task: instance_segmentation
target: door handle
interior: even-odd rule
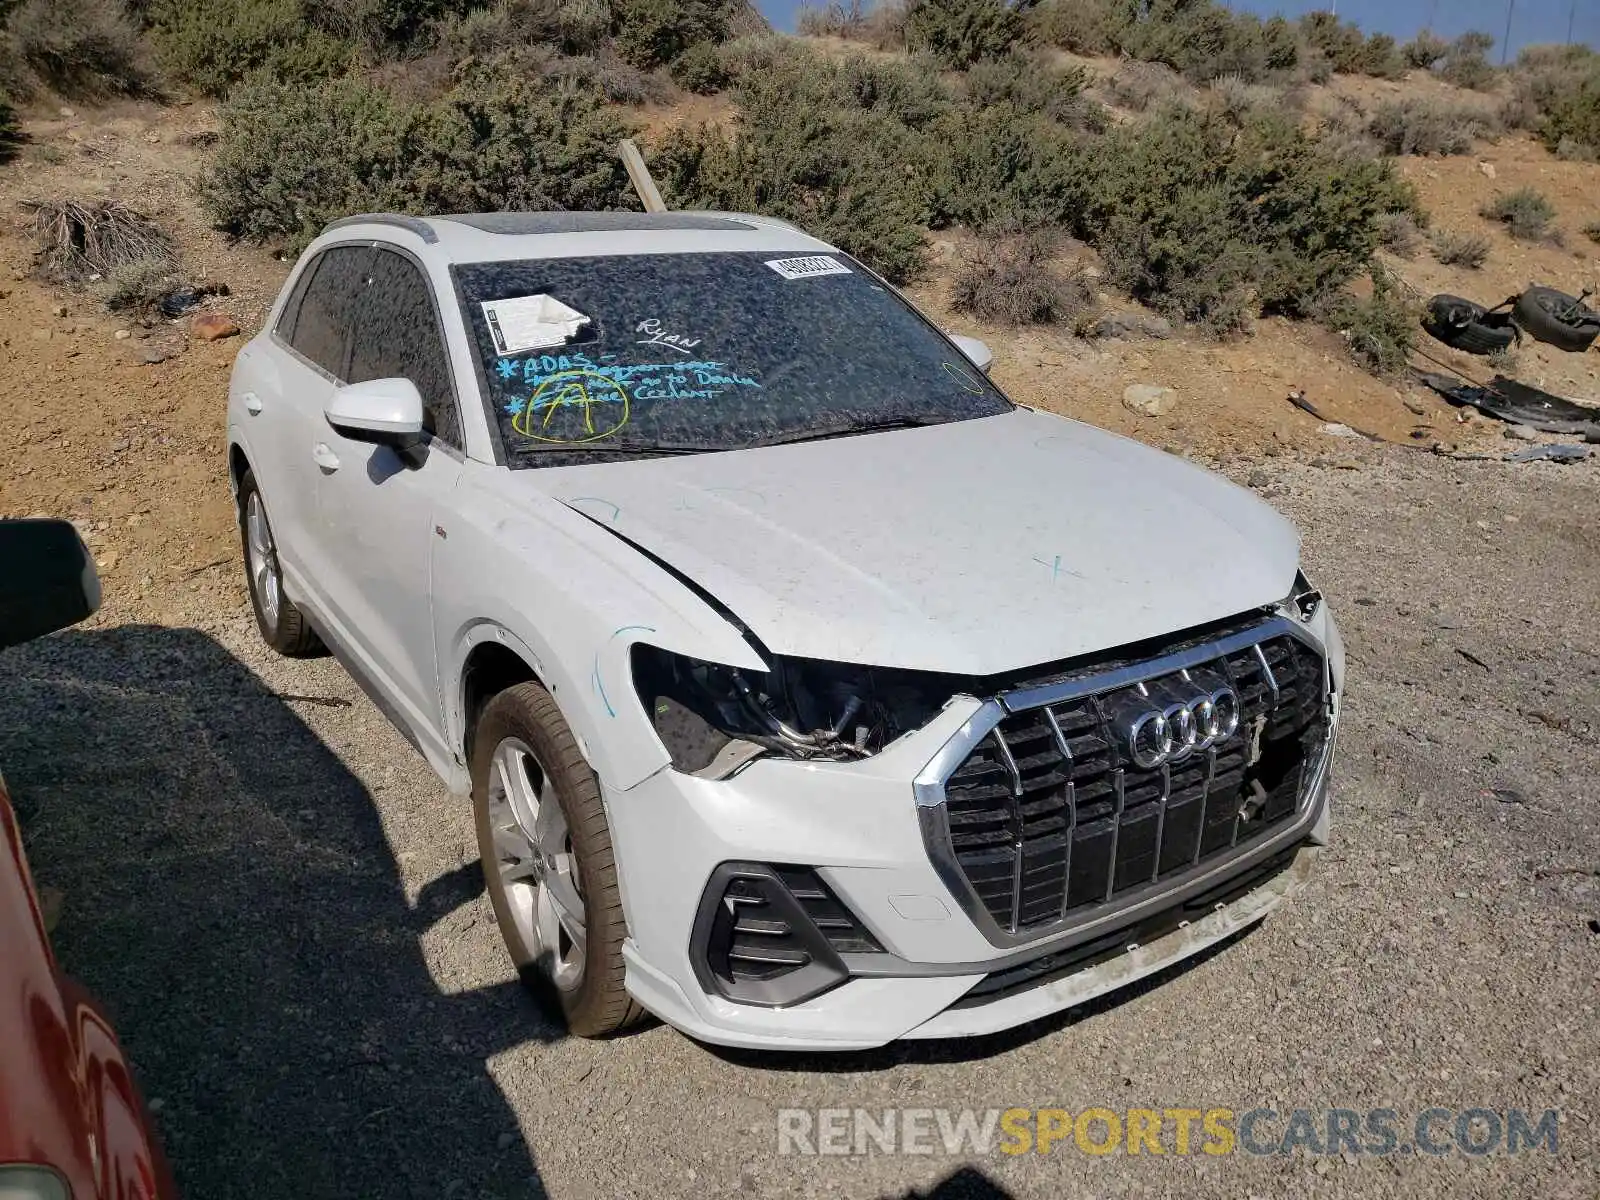
[[[326,443],[318,442],[313,449],[312,458],[321,470],[328,472],[336,471],[340,465],[340,459]]]
[[[253,392],[246,392],[243,396],[243,404],[247,412],[253,415],[259,414],[263,409],[263,403],[259,396]]]

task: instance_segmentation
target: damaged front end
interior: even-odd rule
[[[677,770],[722,779],[756,757],[768,754],[803,760],[849,761],[870,757],[901,736],[923,726],[961,689],[960,679],[937,674],[771,655],[771,669],[761,673],[682,656],[643,643],[633,647],[632,666],[636,691]]]

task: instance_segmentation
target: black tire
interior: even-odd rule
[[[259,632],[267,645],[279,653],[289,657],[311,657],[326,654],[325,647],[302,613],[283,591],[281,569],[277,563],[276,544],[272,538],[264,504],[252,472],[246,468],[239,481],[237,510],[247,585]],[[262,585],[254,568],[248,515],[253,496],[259,507],[268,532],[265,554],[276,580],[277,596],[276,612],[260,592]]]
[[[1513,316],[1517,324],[1532,337],[1565,351],[1585,352],[1600,334],[1600,315],[1580,303],[1577,298],[1547,287],[1532,286],[1520,295],[1513,309]],[[1561,319],[1569,312],[1574,314],[1570,319]]]
[[[537,683],[518,684],[495,696],[485,707],[475,727],[471,771],[474,817],[485,883],[505,945],[525,984],[548,1007],[558,1007],[571,1034],[595,1038],[616,1033],[645,1019],[646,1011],[630,998],[624,987],[625,967],[622,952],[627,930],[610,836],[598,782],[552,697]],[[582,901],[585,933],[581,980],[573,987],[560,987],[552,977],[550,952],[528,942],[515,919],[491,820],[490,784],[497,751],[505,744],[525,746],[543,775],[541,804],[555,800],[565,818],[567,847],[576,864],[577,890]]]
[[[1425,331],[1446,345],[1475,354],[1486,355],[1510,347],[1517,335],[1508,317],[1501,314],[1490,315],[1481,305],[1457,296],[1441,294],[1432,298],[1422,322]]]

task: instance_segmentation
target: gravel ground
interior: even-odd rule
[[[594,1196],[745,1194],[781,1196],[1400,1195],[1595,1197],[1600,1096],[1600,825],[1594,781],[1600,754],[1600,660],[1592,641],[1600,604],[1600,467],[1457,462],[1388,450],[1347,471],[1279,463],[1250,470],[1251,482],[1302,525],[1309,572],[1336,603],[1350,649],[1350,680],[1336,791],[1336,841],[1307,890],[1255,932],[1115,1000],[980,1043],[909,1043],[864,1056],[779,1058],[716,1052],[661,1026],[603,1044],[568,1039],[519,992],[502,954],[475,860],[469,815],[332,661],[288,662],[263,652],[242,606],[206,614],[202,629],[132,624],[67,633],[0,658],[0,758],[15,791],[39,882],[66,894],[56,943],[65,966],[107,1001],[143,1082],[187,1197]],[[784,1107],[1066,1107],[1392,1108],[1407,1116],[1431,1106],[1562,1110],[1558,1152],[1483,1157],[1085,1156],[1066,1143],[1050,1155],[779,1157],[776,1113]]]

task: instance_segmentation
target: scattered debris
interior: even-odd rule
[[[1511,424],[1506,426],[1503,432],[1506,439],[1534,442],[1540,439],[1540,432],[1527,425]]]
[[[1486,671],[1492,673],[1492,668],[1480,658],[1467,650],[1457,647],[1455,653]]]
[[[1479,171],[1487,178],[1493,181],[1497,176],[1495,165],[1487,161],[1479,161],[1478,166]]]
[[[277,698],[286,702],[300,702],[325,707],[347,708],[352,707],[352,701],[339,697],[327,697],[280,693]]]
[[[205,313],[192,318],[190,328],[193,336],[206,341],[214,341],[240,334],[240,327],[234,319],[225,313]]]
[[[1171,411],[1177,404],[1177,392],[1171,388],[1148,384],[1134,384],[1125,389],[1123,396],[1123,405],[1133,412],[1152,417],[1163,415]]]
[[[1347,438],[1355,437],[1374,442],[1382,442],[1382,438],[1375,434],[1334,420],[1328,415],[1321,411],[1315,403],[1310,400],[1304,388],[1297,388],[1290,391],[1287,398],[1290,403],[1311,415],[1323,423],[1322,432],[1331,436]]]
[[[114,337],[117,340],[129,340],[132,336],[131,331],[126,329],[120,329],[115,332]]]
[[[1592,451],[1585,446],[1569,444],[1548,444],[1529,447],[1504,455],[1504,461],[1518,463],[1545,460],[1562,463],[1570,463],[1585,460],[1591,456]]]
[[[1485,793],[1500,803],[1522,805],[1527,804],[1527,798],[1522,792],[1509,788],[1494,788]]]
[[[1574,402],[1497,374],[1486,386],[1469,384],[1454,376],[1442,373],[1418,372],[1418,379],[1456,406],[1467,405],[1501,420],[1523,425],[1545,433],[1580,434],[1600,433],[1600,409]]]
[[[136,356],[138,361],[150,365],[158,364],[166,361],[176,355],[174,350],[158,344],[146,343],[138,348]]]
[[[1165,318],[1136,313],[1116,313],[1102,318],[1091,327],[1089,336],[1100,339],[1126,339],[1136,337],[1146,337],[1159,340],[1171,339],[1174,332],[1171,322]]]
[[[1336,422],[1325,423],[1321,428],[1321,432],[1330,436],[1345,438],[1359,438],[1364,436],[1348,425]]]

